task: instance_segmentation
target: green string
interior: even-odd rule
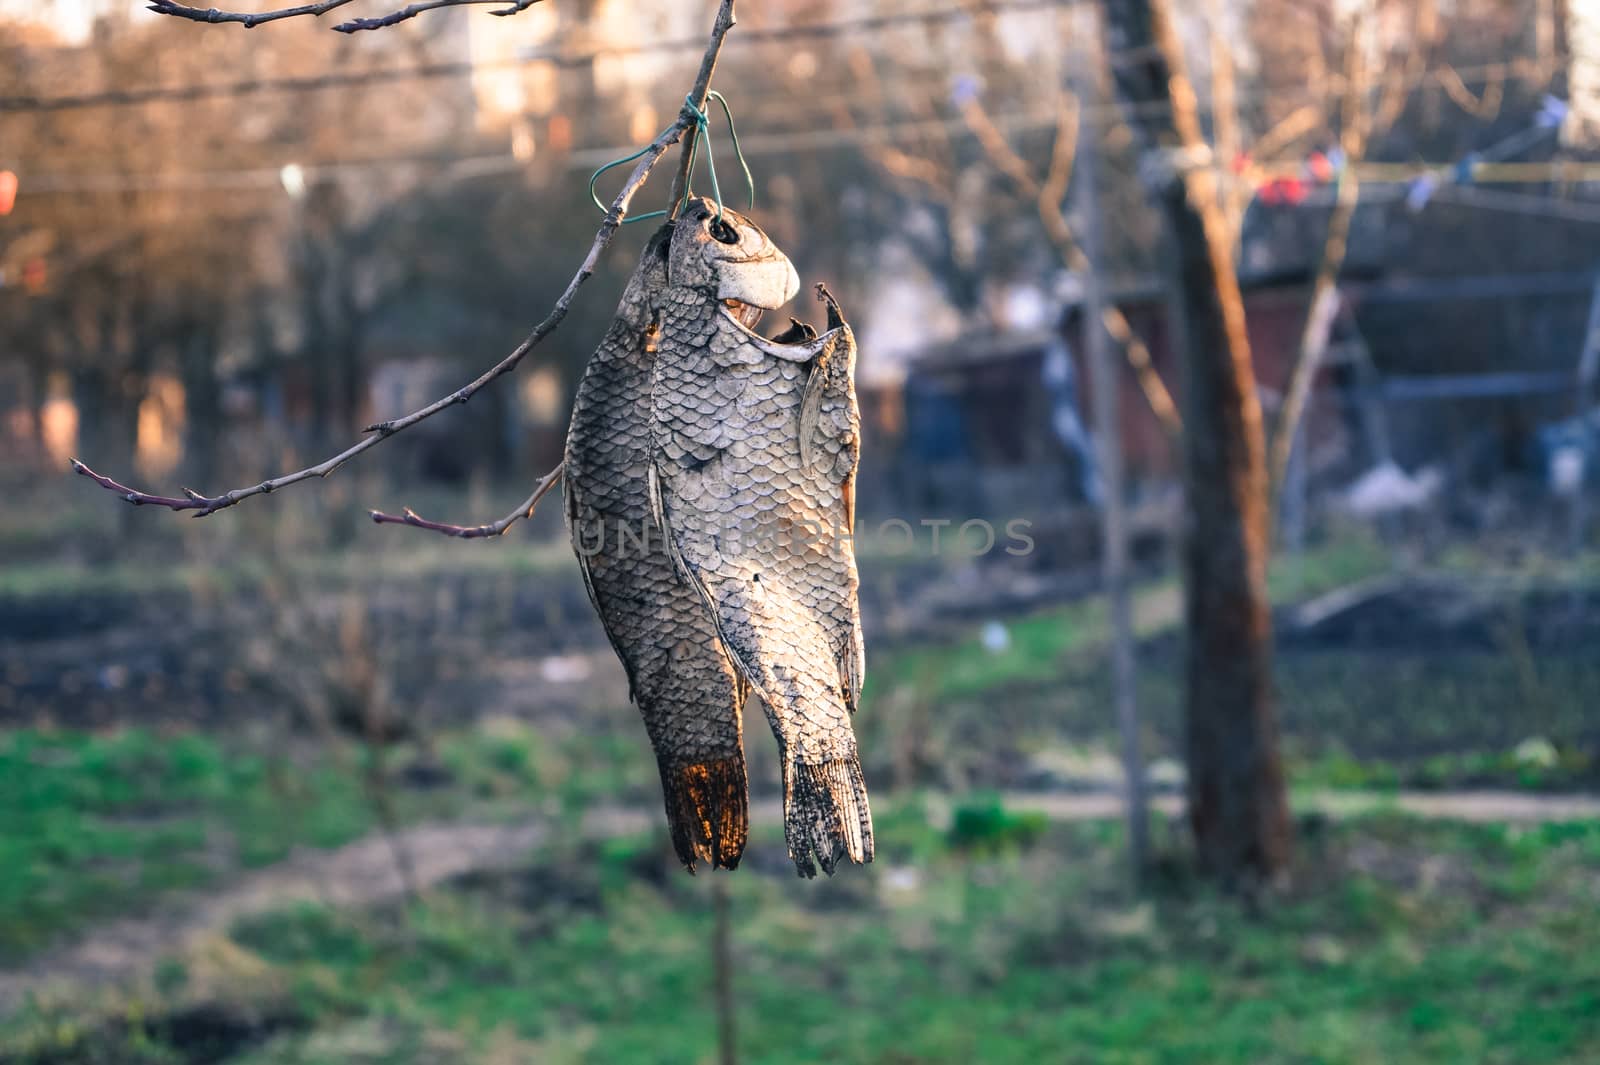
[[[714,198],[717,204],[717,221],[722,221],[724,208],[710,141],[709,118],[705,110],[697,106],[691,96],[686,96],[684,108],[692,120],[695,133],[689,152],[689,177],[679,209],[686,205],[692,193],[690,186],[700,146],[703,141]],[[740,145],[730,107],[726,99],[720,92],[713,90],[707,93],[707,100],[714,100],[721,106],[728,124],[730,140],[747,185],[749,209],[755,205],[755,189],[753,177]],[[603,213],[610,209],[599,198],[596,187],[599,177],[607,171],[638,159],[650,151],[650,145],[638,151],[605,164],[594,172],[589,183],[590,198]],[[668,210],[662,209],[622,219],[623,224],[669,215]],[[671,130],[669,125],[657,138]]]
[[[724,96],[718,91],[713,90],[708,93],[708,99],[713,99],[719,104],[723,111],[728,125],[730,140],[747,185],[747,211],[754,208],[756,199],[754,179],[744,155],[738,137],[730,106]],[[722,202],[719,191],[717,195],[719,221],[722,213]],[[709,138],[707,138],[707,155],[708,167],[711,163],[711,152]],[[717,192],[715,170],[712,166],[711,173],[714,192]]]

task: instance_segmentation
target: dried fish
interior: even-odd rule
[[[649,473],[652,510],[682,575],[698,592],[740,676],[760,695],[781,749],[784,769],[785,832],[790,855],[802,875],[814,877],[816,863],[830,874],[841,854],[860,864],[871,860],[873,849],[870,811],[851,717],[858,703],[865,670],[853,544],[854,480],[859,454],[859,412],[854,392],[855,341],[836,303],[828,296],[828,330],[819,336],[800,322],[772,340],[753,332],[763,309],[775,309],[794,297],[800,283],[789,261],[750,220],[696,199],[687,206],[671,236],[667,283],[659,295],[657,352],[651,382],[652,448]]]
[[[660,347],[656,308],[666,287],[671,226],[663,226],[651,239],[624,292],[615,319],[589,363],[576,395],[566,448],[564,488],[567,523],[589,595],[629,679],[631,696],[640,709],[658,761],[670,833],[679,858],[692,873],[697,861],[731,869],[738,865],[748,835],[748,789],[742,743],[742,710],[748,687],[733,667],[695,589],[678,576],[650,508],[647,487],[650,377]]]

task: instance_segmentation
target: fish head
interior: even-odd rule
[[[697,197],[691,198],[675,223],[669,259],[669,277],[672,285],[700,289],[739,311],[748,308],[751,317],[758,317],[761,310],[777,309],[794,298],[800,287],[799,278],[791,262],[759,227],[738,212],[724,208],[720,213],[713,202]]]

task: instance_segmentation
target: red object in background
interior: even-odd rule
[[[31,295],[35,295],[44,290],[47,280],[47,268],[45,259],[36,257],[28,260],[23,267],[22,278],[24,289]]]
[[[1305,183],[1298,178],[1287,177],[1274,179],[1257,188],[1257,196],[1262,203],[1269,205],[1299,205],[1307,199],[1307,191]]]
[[[1311,176],[1317,181],[1324,184],[1332,182],[1335,176],[1335,170],[1332,162],[1327,155],[1320,151],[1314,151],[1308,158],[1307,163]]]
[[[19,184],[17,175],[9,170],[2,170],[0,174],[0,217],[10,214],[14,206]]]

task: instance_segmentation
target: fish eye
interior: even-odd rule
[[[739,238],[735,228],[724,219],[718,219],[711,224],[709,231],[714,238],[723,244],[732,245],[738,243]]]

